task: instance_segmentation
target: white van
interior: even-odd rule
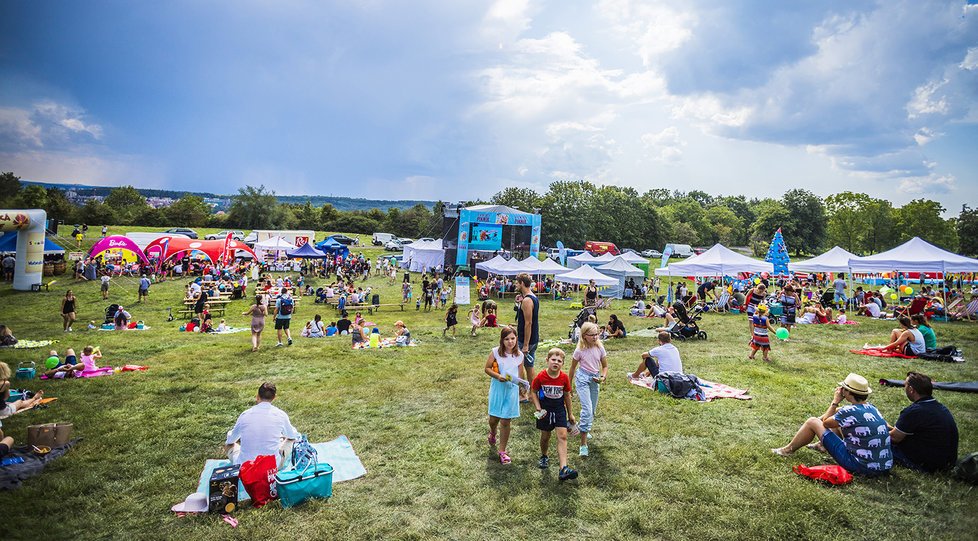
[[[372,245],[382,246],[386,245],[390,241],[395,238],[395,235],[388,233],[382,233],[374,232],[372,238]]]
[[[667,253],[671,248],[672,256],[683,258],[688,257],[695,255],[695,254],[691,246],[687,244],[667,244],[664,249],[662,253]]]

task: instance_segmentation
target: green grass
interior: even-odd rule
[[[54,292],[22,293],[0,285],[0,319],[22,339],[58,339],[57,351],[99,344],[107,364],[146,363],[150,371],[82,381],[30,382],[26,386],[60,398],[51,407],[5,419],[4,431],[23,442],[28,423],[73,422],[80,446],[15,491],[0,493],[0,530],[7,538],[252,539],[471,539],[581,537],[600,539],[710,539],[749,538],[850,539],[915,538],[973,539],[978,520],[974,489],[943,475],[922,475],[898,468],[889,476],[832,489],[793,474],[792,465],[824,463],[823,456],[804,449],[788,460],[774,456],[767,449],[786,443],[803,419],[823,412],[837,382],[852,370],[871,379],[900,377],[911,367],[943,380],[978,380],[978,327],[974,324],[935,324],[940,342],[961,345],[969,362],[963,365],[870,358],[847,353],[849,348],[883,341],[893,324],[861,320],[860,326],[798,328],[788,343],[775,343],[772,364],[747,361],[746,324],[739,316],[707,315],[702,323],[711,340],[679,344],[687,372],[752,391],[753,401],[722,400],[707,404],[676,400],[627,384],[622,376],[652,344],[648,338],[607,342],[612,377],[602,390],[589,458],[570,457],[582,476],[575,482],[558,484],[555,469],[537,470],[538,436],[528,410],[514,425],[511,466],[502,467],[485,441],[488,379],[481,369],[499,334],[486,330],[471,339],[463,326],[456,341],[442,339],[443,312],[387,311],[368,317],[389,334],[394,320],[405,319],[421,347],[352,352],[347,338],[300,339],[290,348],[272,348],[274,331],[266,329],[264,350],[252,355],[248,335],[204,336],[178,333],[178,322],[165,323],[166,307],[178,308],[185,281],[154,284],[149,302],[137,306],[135,280],[114,281],[109,302],[121,302],[154,329],[141,333],[61,332],[57,304],[69,284],[79,297],[80,324],[101,318],[105,307],[95,283],[72,284],[63,276]],[[204,459],[221,457],[223,437],[266,379],[278,383],[280,406],[313,442],[348,435],[368,471],[367,477],[335,486],[334,498],[283,511],[278,505],[236,513],[241,525],[234,531],[214,516],[175,517],[168,509],[194,490]],[[978,449],[976,396],[941,392],[936,396],[954,412],[961,432],[961,454]],[[576,312],[567,302],[542,301],[542,337],[561,339]],[[908,403],[901,390],[874,387],[873,402],[891,423]],[[0,351],[0,359],[10,364],[46,358],[46,350]],[[303,302],[294,317],[297,328],[318,311],[328,320],[335,319],[333,311]],[[229,325],[246,326],[245,301],[236,301],[228,310]],[[399,287],[371,277],[386,303],[399,298]],[[622,315],[630,331],[645,322]],[[614,313],[627,314],[626,303],[616,302]],[[500,320],[513,320],[506,302]]]

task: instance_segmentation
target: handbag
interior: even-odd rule
[[[33,425],[28,426],[27,441],[29,445],[38,446],[45,446],[53,448],[59,447],[68,443],[73,429],[73,424],[69,423],[47,423],[49,424]]]
[[[275,481],[279,498],[283,508],[290,508],[312,498],[328,499],[332,494],[332,485],[333,467],[327,463],[309,463],[302,469],[293,468],[286,471],[281,471],[275,475]]]
[[[275,487],[273,483],[277,469],[277,462],[274,455],[263,455],[257,457],[253,460],[244,462],[241,466],[239,472],[239,477],[246,491],[251,497],[253,507],[258,508],[264,506],[267,502],[276,497]]]

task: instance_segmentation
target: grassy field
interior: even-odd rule
[[[444,312],[386,311],[369,317],[388,335],[395,319],[404,319],[421,345],[415,348],[352,351],[347,338],[298,339],[291,348],[272,348],[274,330],[266,330],[263,350],[251,354],[248,333],[210,337],[178,332],[179,322],[166,323],[167,307],[178,308],[185,281],[154,284],[149,301],[137,306],[135,279],[115,280],[108,303],[101,300],[96,283],[73,283],[63,276],[51,292],[23,293],[0,284],[0,322],[11,326],[20,339],[57,339],[57,351],[100,345],[107,364],[144,363],[150,371],[80,381],[30,382],[26,386],[60,398],[51,407],[4,419],[4,431],[23,442],[28,424],[72,421],[81,444],[17,491],[0,493],[0,537],[54,539],[309,539],[313,538],[408,539],[590,538],[595,539],[901,539],[916,538],[975,539],[978,517],[975,489],[943,475],[923,475],[898,468],[889,476],[832,489],[793,474],[792,465],[825,463],[825,457],[806,449],[787,459],[774,456],[767,449],[785,444],[803,419],[824,412],[836,383],[852,370],[870,379],[902,377],[909,368],[953,381],[978,379],[978,325],[936,323],[939,342],[960,345],[969,362],[960,365],[863,357],[847,353],[851,347],[883,342],[893,323],[861,320],[861,325],[798,327],[788,343],[775,343],[772,362],[747,361],[746,325],[742,317],[708,314],[702,323],[710,341],[679,344],[687,372],[751,391],[752,401],[722,400],[707,404],[679,401],[625,383],[624,372],[633,369],[653,339],[635,337],[607,343],[612,376],[601,392],[589,458],[570,457],[581,477],[560,485],[555,468],[537,470],[538,435],[528,408],[514,424],[511,466],[502,466],[485,440],[488,379],[481,369],[499,334],[485,329],[472,339],[463,326],[456,340],[441,338]],[[193,492],[205,458],[220,458],[223,437],[266,379],[278,383],[278,404],[313,442],[347,434],[369,472],[365,478],[336,485],[333,498],[284,511],[276,503],[262,510],[239,510],[240,526],[234,531],[215,516],[176,517],[168,508]],[[960,454],[978,449],[978,397],[940,391],[937,397],[954,412],[961,434]],[[109,302],[120,302],[153,329],[143,332],[87,332],[84,323],[101,317]],[[561,339],[577,311],[567,302],[542,301],[542,338]],[[57,304],[69,285],[80,298],[78,332],[62,334]],[[902,391],[875,386],[872,400],[891,423],[908,403]],[[46,358],[47,350],[1,351],[0,360],[10,364]],[[303,301],[296,311],[294,328],[320,312],[328,322],[335,312]],[[235,301],[228,310],[228,324],[247,327],[246,301]],[[399,288],[379,278],[369,280],[387,303],[399,298]],[[614,310],[632,331],[647,323],[627,316],[626,302],[616,302]],[[500,320],[512,321],[512,312],[503,304]]]

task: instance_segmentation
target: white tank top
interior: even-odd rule
[[[500,355],[498,346],[492,349],[493,356],[496,360],[499,367],[499,373],[503,376],[509,375],[515,380],[519,375],[519,367],[523,361],[523,355],[521,351],[518,356],[504,356]]]

